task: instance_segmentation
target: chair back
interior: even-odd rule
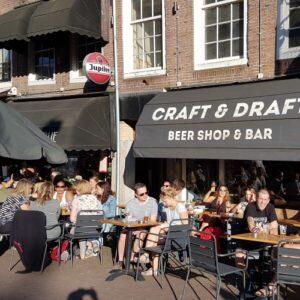
[[[102,218],[103,218],[104,214],[103,210],[82,210],[78,212],[76,222],[74,233],[75,236],[90,237],[96,237],[100,236],[101,231],[102,227],[101,223],[98,221]]]
[[[163,251],[166,252],[187,250],[187,249],[189,242],[189,237],[192,226],[191,221],[188,219],[176,219],[171,222],[168,231]]]
[[[287,283],[300,285],[300,245],[300,241],[281,241],[278,245],[277,263],[277,267],[276,278],[277,282]],[[299,246],[299,248],[290,248],[294,245]]]
[[[210,233],[208,233],[201,231],[192,231],[192,234],[190,238],[190,262],[192,266],[203,269],[213,274],[219,274],[218,266],[217,253],[217,248],[216,239],[214,235]]]

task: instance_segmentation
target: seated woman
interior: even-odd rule
[[[217,194],[216,189],[217,191],[217,183],[216,181],[212,181],[211,184],[210,190],[204,195],[203,202],[209,203],[216,199]]]
[[[209,209],[216,211],[216,213],[221,215],[224,214],[228,213],[230,209],[230,197],[228,189],[225,185],[221,185],[218,189],[215,197],[209,206]]]
[[[91,194],[92,192],[92,187],[88,181],[84,180],[80,180],[75,183],[74,186],[76,194],[72,203],[70,218],[71,222],[76,223],[77,218],[77,214],[82,210],[102,210],[102,205],[95,195]],[[79,240],[80,254],[80,259],[84,259],[88,257],[93,256],[93,251],[95,254],[99,249],[99,241],[94,241]]]
[[[54,196],[53,194],[53,199],[57,200],[59,203],[61,208],[70,208],[73,199],[73,195],[72,192],[67,190],[67,185],[62,175],[58,175],[54,178],[53,182],[55,189]]]
[[[241,214],[243,215],[248,204],[256,201],[256,192],[254,188],[247,188],[245,192],[245,196],[241,199],[241,202],[234,207],[230,212],[236,214]]]
[[[53,198],[54,190],[54,185],[50,182],[42,182],[37,191],[37,196],[35,201],[30,201],[30,210],[41,211],[46,215],[46,226],[57,225],[60,214],[60,206],[58,202]],[[58,238],[61,233],[61,227],[56,227],[47,231],[47,239]]]
[[[32,189],[33,185],[30,181],[25,179],[21,179],[16,186],[11,195],[7,197],[1,208],[0,213],[0,233],[6,233],[11,234],[13,227],[13,221],[16,211],[20,209],[23,210],[29,210],[29,199]]]
[[[91,178],[90,176],[89,182],[92,187],[92,194],[96,195],[96,186],[99,181],[99,178],[96,176],[92,176]]]
[[[185,205],[180,201],[176,199],[177,192],[174,188],[170,187],[168,188],[162,188],[160,196],[164,204],[164,209],[166,216],[167,221],[158,226],[152,227],[147,237],[146,243],[146,247],[153,247],[157,246],[160,241],[157,235],[152,234],[158,234],[162,232],[166,233],[171,222],[176,219],[183,220],[188,220],[188,214]],[[150,268],[146,271],[141,273],[146,276],[152,275],[156,276],[158,271],[158,263],[159,257],[155,255],[152,259],[152,268]],[[149,258],[147,253],[141,256],[141,262],[146,262]],[[187,222],[185,221],[178,221],[178,223]]]

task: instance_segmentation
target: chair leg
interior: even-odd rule
[[[70,240],[70,248],[71,262],[72,268],[73,266],[73,240]]]
[[[163,278],[164,274],[163,269],[164,269],[163,264],[163,260],[164,256],[163,258],[164,255],[161,255],[159,261],[159,267],[161,279],[161,288],[163,288]]]
[[[57,253],[58,257],[58,264],[60,267],[61,261],[61,241],[59,238],[58,243],[58,253],[57,251],[58,255]]]
[[[141,251],[139,251],[137,263],[136,269],[135,280],[136,282],[138,280],[139,272],[140,261]]]
[[[48,248],[47,242],[45,242],[45,244],[43,256],[41,268],[40,272],[42,273],[44,269],[44,265],[47,252],[47,248]]]
[[[221,285],[221,279],[218,275],[217,279],[216,294],[216,299],[218,300],[219,298],[220,291]]]
[[[189,277],[191,269],[189,265],[188,267],[187,274],[183,289],[180,299],[181,300],[183,300],[184,296],[184,291],[185,293],[186,286],[189,280]]]
[[[10,258],[9,271],[11,271],[13,267],[12,266],[14,254],[14,247],[12,246],[11,245],[10,250],[11,253]]]
[[[241,294],[241,299],[245,300],[243,299],[245,299],[246,285],[246,272],[242,272],[242,278],[243,282],[242,291],[240,294]]]
[[[100,265],[102,265],[102,261],[103,257],[102,256],[102,246],[100,246],[99,249],[99,257]]]

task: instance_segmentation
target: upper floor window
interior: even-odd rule
[[[12,55],[11,50],[1,49],[0,50],[0,83],[6,82],[10,82],[11,80],[11,66],[12,60],[11,62]]]
[[[245,63],[247,48],[246,40],[247,24],[247,15],[246,11],[247,7],[247,0],[194,0],[195,8],[194,12],[195,16],[195,55],[196,69],[206,68],[223,67]]]
[[[281,59],[296,58],[300,53],[300,0],[278,0],[277,40],[277,58]]]
[[[124,60],[124,70],[125,76],[129,74],[133,76],[146,75],[152,75],[161,74],[165,64],[164,59],[164,0],[123,0],[123,38]]]

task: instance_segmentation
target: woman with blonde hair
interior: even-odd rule
[[[157,234],[163,232],[167,233],[170,223],[172,222],[173,226],[176,223],[171,221],[175,220],[178,220],[178,225],[186,223],[188,218],[188,214],[186,209],[185,204],[180,201],[178,201],[176,197],[178,193],[175,188],[171,187],[166,188],[162,187],[161,191],[160,198],[163,202],[164,206],[164,212],[166,215],[166,222],[158,226],[152,227],[148,235],[146,243],[146,247],[153,247],[157,246],[159,242]],[[150,268],[146,271],[142,272],[142,275],[149,276],[147,275],[152,275],[156,276],[158,271],[158,256],[153,256],[152,261],[152,268]],[[140,261],[143,262],[147,262],[150,256],[146,253],[141,256]]]
[[[44,183],[42,182],[38,182],[34,184],[33,189],[30,200],[33,201],[35,201],[37,198],[37,196],[42,184]]]
[[[3,204],[0,211],[0,233],[12,233],[12,227],[13,221],[16,211],[20,209],[23,210],[29,210],[29,198],[32,191],[33,186],[32,182],[26,179],[21,179],[17,184],[11,195],[9,195]]]
[[[89,180],[89,182],[92,187],[92,194],[96,194],[96,188],[98,182],[99,184],[99,178],[96,176],[92,176]]]
[[[76,195],[73,200],[72,205],[70,217],[71,222],[76,223],[77,218],[77,214],[82,210],[102,210],[102,205],[95,195],[92,194],[92,187],[87,180],[81,180],[74,183],[74,188],[76,192]],[[87,243],[86,239],[79,242],[80,250],[80,259],[84,259],[92,255],[99,250],[99,241],[90,241]]]
[[[36,201],[30,201],[30,210],[41,211],[46,215],[46,227],[51,226],[57,224],[60,214],[60,206],[57,200],[53,199],[54,189],[54,185],[50,182],[42,182],[39,186],[37,193]],[[56,238],[60,235],[61,231],[60,227],[56,227],[50,230],[47,230],[47,239]]]

